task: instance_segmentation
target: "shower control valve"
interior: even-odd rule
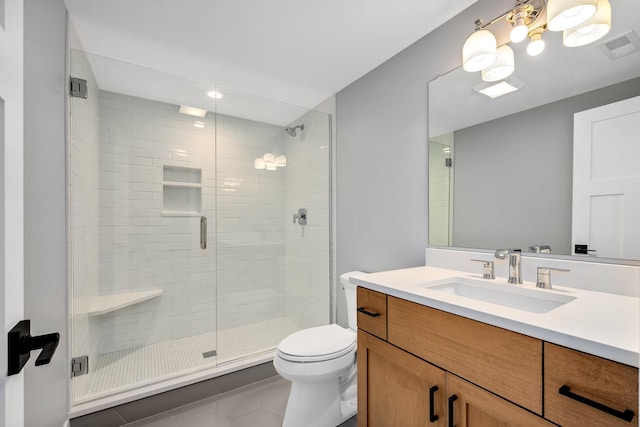
[[[297,221],[299,225],[303,226],[307,224],[307,209],[305,208],[300,208],[299,210],[298,208],[298,213],[294,213],[293,216],[293,222],[295,225],[296,221]]]

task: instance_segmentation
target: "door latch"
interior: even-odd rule
[[[29,360],[31,351],[41,349],[43,349],[36,360],[35,365],[38,366],[50,363],[52,357],[58,345],[60,336],[59,333],[54,333],[37,336],[31,336],[30,331],[30,320],[22,320],[15,325],[8,334],[8,376],[18,374]]]

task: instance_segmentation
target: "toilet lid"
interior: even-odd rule
[[[278,347],[279,352],[284,359],[293,359],[286,356],[292,356],[296,359],[301,358],[306,358],[315,360],[322,359],[327,359],[340,356],[347,353],[355,348],[356,334],[352,331],[335,324],[321,326],[305,329],[294,333],[282,340]]]

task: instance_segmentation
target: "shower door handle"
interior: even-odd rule
[[[200,245],[203,250],[207,248],[207,219],[205,216],[201,216],[200,221]]]

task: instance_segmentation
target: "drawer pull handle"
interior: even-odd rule
[[[448,398],[448,408],[449,420],[448,427],[455,427],[454,418],[454,402],[458,399],[457,395],[454,394]]]
[[[566,385],[562,385],[559,390],[559,394],[563,395],[584,404],[626,421],[631,422],[635,414],[632,410],[627,409],[623,412],[617,410],[600,403],[574,393],[570,391],[570,387]]]
[[[439,389],[437,385],[432,386],[429,391],[429,395],[430,413],[429,411],[430,422],[432,423],[438,420],[439,416],[434,413],[435,411],[434,403],[435,397],[435,392]]]
[[[379,317],[380,315],[380,313],[373,312],[367,311],[364,307],[361,307],[357,308],[358,313],[359,312],[362,313],[371,317]]]

